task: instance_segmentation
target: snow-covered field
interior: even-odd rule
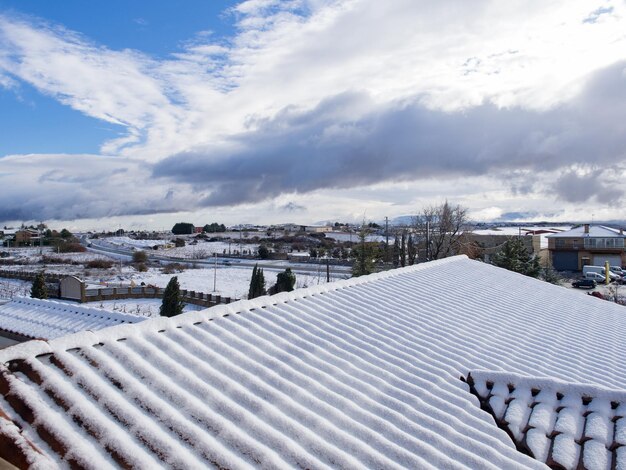
[[[110,311],[154,318],[159,316],[159,311],[162,301],[159,299],[123,299],[121,300],[115,300],[91,302],[83,304],[83,305],[94,308],[99,308]],[[185,304],[184,312],[203,310],[205,307],[192,304]]]
[[[31,281],[26,281],[14,279],[0,278],[0,299],[12,299],[15,297],[26,297],[30,296],[30,292],[32,285]]]
[[[151,239],[141,240],[133,239],[124,235],[119,237],[109,237],[101,239],[95,240],[98,244],[105,244],[110,246],[125,247],[127,248],[130,247],[141,249],[150,249],[156,245],[163,245],[169,243],[169,240],[159,239]]]
[[[41,248],[37,247],[22,247],[18,248],[0,248],[0,251],[8,252],[11,255],[6,259],[31,264],[36,264],[41,262],[44,257],[50,260],[57,260],[61,262],[69,260],[73,263],[82,263],[99,259],[111,259],[104,254],[88,252],[72,253],[58,253],[51,247],[45,247]]]
[[[162,256],[166,256],[174,258],[191,259],[204,259],[212,257],[214,254],[223,255],[233,254],[242,252],[257,252],[259,244],[245,244],[222,242],[198,242],[198,245],[187,245],[183,247],[172,248],[159,251],[157,253]]]
[[[240,243],[237,239],[230,242],[226,241],[218,241],[210,242],[199,239],[196,244],[187,244],[183,247],[177,247],[161,249],[154,251],[151,249],[156,245],[163,245],[172,242],[169,240],[135,240],[128,237],[110,237],[105,239],[93,240],[94,246],[106,246],[122,248],[131,248],[143,250],[150,250],[151,254],[168,257],[187,259],[202,259],[212,257],[216,252],[218,255],[229,254],[234,254],[241,251],[250,252],[257,252],[259,244]]]
[[[106,284],[111,286],[122,285],[128,286],[132,281],[135,285],[139,285],[143,282],[147,285],[152,285],[164,288],[173,276],[177,276],[182,289],[192,290],[197,292],[212,293],[226,297],[241,299],[247,296],[252,272],[252,268],[236,267],[218,267],[216,271],[214,268],[190,269],[176,274],[164,274],[158,269],[151,268],[146,272],[141,272],[126,270],[120,274],[116,273],[109,278],[103,277],[96,279],[92,279],[91,284]],[[326,282],[325,272],[310,274],[296,274],[296,288],[309,287]],[[276,282],[276,275],[283,270],[274,270],[264,269],[264,275],[267,289]],[[331,275],[331,280],[337,280],[346,277],[345,275]],[[213,289],[215,278],[215,290]]]
[[[359,241],[359,233],[339,232],[327,232],[325,234],[326,238],[330,238],[338,241],[345,242],[350,241],[355,242]],[[366,241],[371,242],[380,242],[385,241],[386,237],[379,235],[366,235]],[[394,237],[390,235],[389,238],[389,243],[393,243]]]

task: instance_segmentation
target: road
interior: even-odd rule
[[[297,263],[280,260],[254,260],[224,257],[210,258],[195,260],[168,257],[154,254],[147,250],[145,250],[149,260],[158,262],[162,264],[177,263],[192,265],[212,267],[217,262],[218,265],[233,267],[253,267],[256,265],[264,269],[274,271],[281,271],[289,267],[296,274],[300,273],[305,274],[318,273],[320,269],[324,272],[326,268],[325,264],[313,264]],[[133,250],[120,247],[114,247],[103,244],[97,240],[90,240],[85,237],[81,237],[81,242],[88,250],[95,253],[99,253],[122,260],[128,261],[132,260]],[[331,265],[330,269],[332,277],[349,277],[351,274],[351,266],[343,266]]]

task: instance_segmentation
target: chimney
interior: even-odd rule
[[[590,233],[589,232],[590,225],[588,224],[584,224],[584,233],[586,234]]]

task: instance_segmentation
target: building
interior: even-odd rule
[[[529,468],[601,469],[626,467],[626,313],[621,306],[460,256],[381,273],[221,306],[197,312],[18,345],[0,351],[0,456],[19,467],[158,468],[374,468],[395,469],[450,468],[510,469]]]
[[[39,242],[41,238],[39,233],[37,230],[27,229],[23,229],[15,232],[14,241],[15,246],[26,246],[35,244]]]
[[[604,266],[607,260],[611,266],[626,266],[626,251],[624,241],[626,237],[622,230],[598,225],[585,224],[570,230],[547,236],[550,256],[553,267],[557,270],[567,270],[571,271],[582,270],[583,266],[588,265]]]

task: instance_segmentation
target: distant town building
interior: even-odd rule
[[[581,270],[586,265],[597,265],[602,266],[608,261],[611,266],[626,266],[625,235],[622,230],[599,225],[584,224],[571,230],[547,236],[551,261],[554,268],[558,270]]]

